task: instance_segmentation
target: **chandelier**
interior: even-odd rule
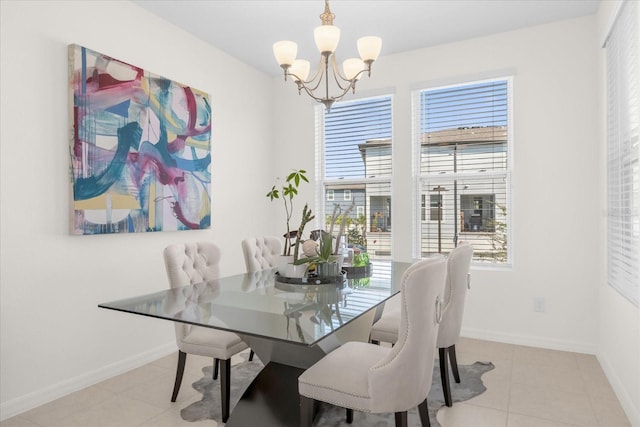
[[[319,64],[315,75],[309,80],[310,62],[302,59],[296,59],[297,53],[297,44],[292,41],[279,41],[273,44],[273,49],[277,62],[284,71],[285,82],[289,76],[297,84],[299,95],[303,90],[313,99],[325,105],[326,109],[330,110],[332,104],[346,95],[350,90],[355,93],[356,83],[365,72],[370,76],[372,63],[376,60],[380,52],[382,41],[379,37],[369,36],[358,39],[357,46],[360,58],[349,58],[343,62],[343,73],[336,64],[335,51],[340,39],[340,29],[333,25],[334,14],[330,11],[328,1],[326,0],[324,12],[320,16],[322,25],[315,28],[314,33],[315,43],[321,55]],[[330,79],[329,72],[331,71],[335,85],[338,93],[334,96],[329,96]],[[316,90],[325,93],[316,95]]]

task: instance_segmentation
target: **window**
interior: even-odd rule
[[[460,195],[460,230],[464,232],[495,232],[495,194],[489,194],[481,195],[473,194]]]
[[[624,2],[606,42],[607,142],[607,277],[608,283],[636,306],[639,306],[639,240],[640,231],[639,208],[640,175],[639,168],[639,133],[638,112],[640,108],[639,101],[639,81],[640,70],[638,58],[638,18],[637,2]]]
[[[389,259],[391,255],[391,223],[392,133],[392,96],[386,96],[345,102],[336,102],[328,113],[321,105],[316,109],[317,137],[317,172],[318,194],[341,191],[343,195],[342,201],[323,197],[316,207],[317,218],[325,218],[323,226],[329,232],[332,218],[337,218],[334,234],[338,232],[339,223],[346,213],[346,233],[349,244],[360,246],[366,249],[372,259]]]
[[[326,200],[329,201],[334,201],[335,197],[334,194],[334,190],[330,189],[326,191]]]
[[[442,207],[440,204],[442,201],[442,196],[434,195],[429,195],[429,207],[427,211],[426,202],[426,195],[421,193],[421,221],[437,221],[439,216],[439,211],[442,212]],[[440,216],[441,221],[443,216]]]
[[[474,260],[495,263],[510,263],[508,243],[510,162],[509,156],[510,136],[509,128],[510,118],[511,77],[450,86],[429,88],[414,92],[415,129],[414,152],[416,163],[416,200],[420,200],[420,211],[417,215],[416,256],[424,257],[439,251],[447,254],[461,241],[470,241],[474,247]]]
[[[430,220],[433,221],[442,220],[442,195],[430,195]]]

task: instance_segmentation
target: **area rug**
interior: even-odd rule
[[[192,422],[210,419],[216,421],[219,426],[225,426],[221,421],[219,380],[212,380],[212,366],[203,368],[203,378],[192,384],[193,388],[202,394],[202,399],[181,410],[182,419]],[[461,383],[457,385],[451,376],[452,398],[454,402],[465,401],[481,394],[486,390],[481,378],[484,373],[494,369],[494,365],[490,362],[476,362],[471,365],[459,365]],[[244,391],[263,366],[256,356],[252,362],[248,362],[248,353],[242,353],[234,358],[231,375],[230,407],[232,411]],[[428,405],[431,427],[440,427],[436,415],[439,409],[443,407],[444,403],[438,363],[436,359],[434,366],[432,387],[428,397]],[[344,409],[328,404],[322,403],[318,414],[314,421],[314,427],[347,426]],[[352,426],[383,427],[395,425],[394,414],[371,414],[355,411]],[[421,426],[416,407],[408,413],[408,426]]]

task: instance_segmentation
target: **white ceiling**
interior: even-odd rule
[[[334,24],[341,29],[341,41],[336,54],[339,60],[357,55],[356,41],[360,36],[377,35],[384,39],[381,56],[531,26],[593,14],[597,11],[599,0],[330,0],[330,7],[335,16]],[[276,75],[281,72],[272,54],[272,44],[276,41],[286,39],[298,42],[298,57],[308,59],[314,64],[319,56],[313,42],[313,28],[321,23],[319,17],[324,8],[324,0],[252,0],[132,0],[138,5],[176,25],[233,56],[268,74]]]

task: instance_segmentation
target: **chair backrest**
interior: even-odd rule
[[[210,242],[192,242],[194,243],[174,244],[170,245],[165,248],[163,253],[165,266],[170,287],[175,288],[219,278],[221,252],[218,246]],[[191,327],[190,325],[183,323],[175,322],[176,340],[179,348],[181,348],[181,341],[188,333]]]
[[[398,333],[398,340],[388,355],[369,370],[369,389],[372,405],[378,412],[399,412],[408,410],[423,402],[429,392],[432,380],[438,322],[446,274],[446,259],[440,255],[435,256],[419,261],[406,270],[402,278],[400,305],[400,323]]]
[[[282,244],[279,238],[271,236],[249,238],[242,240],[242,246],[247,272],[251,273],[260,270],[271,268],[277,266],[277,260],[282,250]]]
[[[470,274],[469,275],[470,266],[473,254],[473,246],[468,243],[461,243],[454,249],[449,254],[447,258],[447,277],[445,286],[444,305],[442,319],[439,329],[437,343],[437,347],[442,348],[446,348],[456,344],[460,333],[466,297],[469,286]]]
[[[201,282],[208,280],[219,278],[221,253],[218,246],[210,242],[192,242],[181,244],[173,244],[166,247],[164,251],[164,256],[165,266],[170,285],[173,288]]]

